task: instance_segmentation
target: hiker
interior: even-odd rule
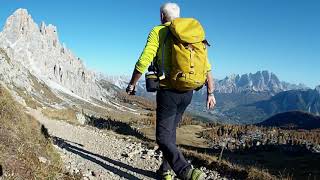
[[[189,18],[180,18],[180,9],[178,5],[174,3],[166,3],[160,7],[160,16],[162,24],[154,27],[149,34],[146,45],[136,64],[130,81],[125,91],[129,94],[135,95],[135,87],[138,80],[147,69],[150,64],[154,64],[156,70],[158,79],[160,81],[159,88],[157,91],[156,98],[157,107],[156,112],[156,141],[160,149],[163,153],[163,161],[157,173],[161,175],[163,179],[173,179],[172,169],[179,178],[189,180],[204,179],[205,175],[201,170],[194,168],[188,163],[183,155],[178,149],[176,145],[176,129],[180,121],[185,110],[191,101],[194,89],[200,89],[205,82],[207,86],[207,108],[213,108],[216,103],[215,98],[213,93],[214,89],[213,79],[210,71],[211,67],[208,60],[206,47],[208,43],[205,39],[201,39],[193,44],[191,43],[185,46],[180,42],[181,51],[188,51],[190,57],[195,53],[195,60],[194,65],[182,65],[190,69],[194,68],[195,72],[191,72],[186,75],[180,70],[177,71],[177,64],[186,62],[179,61],[179,57],[175,62],[172,53],[177,51],[172,48],[173,42],[178,42],[176,35],[179,30],[175,31],[171,29],[175,22],[178,28],[181,23],[195,25],[195,30],[190,27],[184,26],[191,29],[190,34],[199,32],[200,37],[204,38],[204,32],[196,20]],[[196,80],[191,81],[190,79],[180,77],[188,77],[194,75]],[[195,48],[201,49],[200,54],[195,52]]]

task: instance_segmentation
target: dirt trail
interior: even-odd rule
[[[31,110],[30,108],[29,113],[33,116],[48,129],[49,134],[52,136],[56,143],[55,143],[67,170],[71,172],[82,172],[84,179],[133,179],[156,179],[156,171],[160,165],[161,155],[153,149],[149,149],[140,143],[135,142],[128,136],[122,136],[111,131],[101,130],[93,127],[87,126],[74,125],[61,121],[48,119],[38,110]],[[218,173],[210,170],[211,179],[219,179]]]

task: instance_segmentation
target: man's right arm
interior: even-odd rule
[[[131,94],[133,92],[137,82],[150,64],[156,56],[159,45],[159,37],[155,29],[152,29],[148,37],[147,42],[144,49],[139,58],[135,66],[135,68],[132,74],[132,76],[129,84],[126,91],[127,91],[128,94]]]
[[[135,86],[138,81],[142,75],[142,73],[140,73],[137,69],[133,69],[135,70],[133,71],[131,79],[126,89],[126,92],[130,95],[135,95]]]
[[[138,60],[135,66],[135,69],[141,73],[143,74],[153,60],[156,56],[159,45],[159,36],[154,27],[149,34],[145,47]]]

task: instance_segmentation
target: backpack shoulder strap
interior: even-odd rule
[[[170,31],[169,27],[166,28],[168,29],[166,35],[164,39],[164,41],[162,45],[162,52],[161,56],[162,54],[161,61],[161,73],[162,73],[160,77],[158,78],[161,80],[163,80],[165,77],[165,72],[164,63],[164,59],[165,45],[167,40],[170,33]]]

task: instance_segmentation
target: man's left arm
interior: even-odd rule
[[[209,61],[209,59],[206,60],[208,60],[207,65],[207,109],[212,109],[216,104],[216,100],[214,94],[214,88],[215,90],[213,76],[211,72],[211,65]]]
[[[207,75],[207,109],[212,109],[216,104],[216,102],[214,94],[214,84],[213,77],[211,73],[211,71],[209,71]]]

